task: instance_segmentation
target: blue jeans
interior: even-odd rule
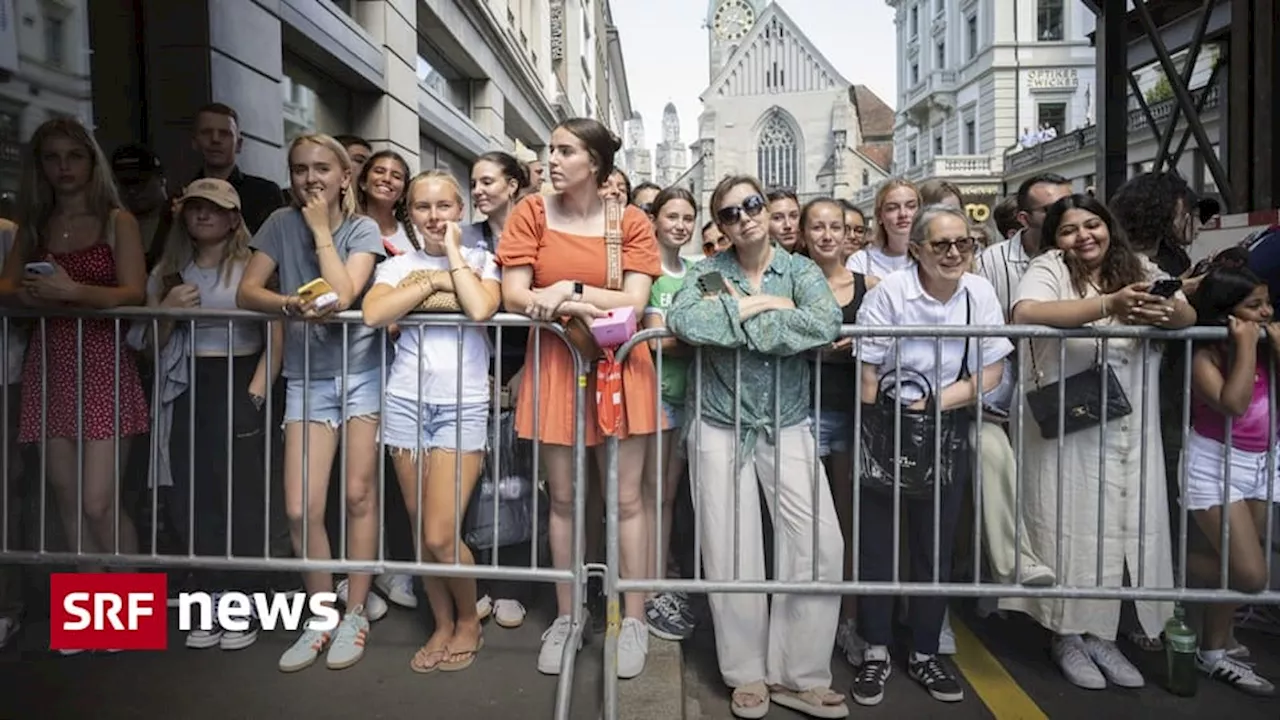
[[[459,406],[455,403],[437,404],[424,403],[419,407],[416,401],[388,395],[381,427],[383,442],[387,447],[415,452],[419,450],[443,449],[466,453],[486,451],[489,431],[489,403],[465,403]]]
[[[345,407],[343,401],[344,377],[310,378],[309,382],[301,378],[288,378],[286,385],[285,415],[284,423],[308,422],[323,423],[331,427],[336,427],[351,419],[364,416],[376,416],[380,413],[382,396],[381,367],[366,371],[347,375],[345,379],[346,389]],[[307,412],[304,419],[304,398]]]

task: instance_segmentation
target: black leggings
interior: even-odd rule
[[[197,358],[191,386],[174,402],[170,446],[171,473],[174,481],[171,513],[185,553],[192,527],[188,515],[194,495],[194,552],[200,557],[220,557],[227,553],[228,515],[231,521],[231,555],[239,557],[264,557],[267,488],[264,481],[266,420],[263,413],[254,406],[247,389],[258,364],[258,355],[231,358],[232,379],[228,395],[227,358]],[[200,588],[209,591],[229,590],[256,591],[266,582],[264,572],[208,569],[194,573]],[[229,487],[232,495],[228,513],[227,494]],[[190,417],[193,403],[195,411],[194,427]]]

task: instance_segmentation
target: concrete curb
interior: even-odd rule
[[[636,678],[619,682],[619,720],[678,720],[685,717],[685,698],[683,674],[683,655],[681,643],[666,641],[650,636],[648,653],[644,672]]]

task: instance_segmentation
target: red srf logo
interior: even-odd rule
[[[87,650],[162,650],[167,648],[167,576],[162,573],[56,573],[51,575],[51,603],[50,648],[54,650],[70,649]]]

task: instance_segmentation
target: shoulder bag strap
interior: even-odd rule
[[[970,350],[970,343],[972,338],[964,338],[964,350],[962,358],[961,366],[958,372],[956,382],[960,381],[967,378],[971,375],[968,365]],[[965,325],[968,326],[972,324],[972,299],[966,288],[966,321]],[[975,339],[980,342],[984,339],[980,337]]]
[[[613,291],[621,291],[623,284],[622,253],[622,234],[621,221],[624,208],[622,204],[614,199],[608,199],[605,204],[606,277],[606,289]]]

